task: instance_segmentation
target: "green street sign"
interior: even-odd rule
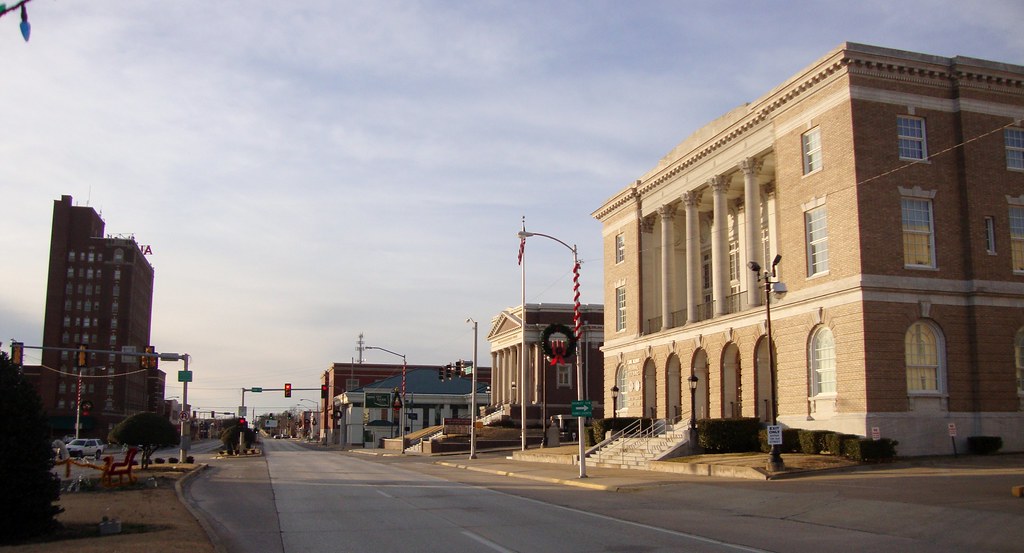
[[[178,372],[178,382],[192,382],[192,371],[187,371],[183,370]]]
[[[573,400],[571,403],[571,415],[575,417],[592,417],[592,400]]]
[[[391,408],[391,392],[365,392],[365,408]]]
[[[263,391],[263,388],[261,387],[252,387],[250,391],[255,393],[259,393]]]

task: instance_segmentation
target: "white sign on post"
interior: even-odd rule
[[[957,435],[957,431],[955,423],[950,423],[948,424],[948,428],[949,436],[952,437],[956,437]]]
[[[780,425],[767,425],[767,439],[768,445],[782,445],[783,441],[782,434],[782,430]]]

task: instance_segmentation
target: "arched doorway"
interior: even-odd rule
[[[740,374],[739,348],[733,343],[729,343],[723,351],[721,366],[722,398],[722,418],[737,418],[741,416],[742,410],[742,392]]]
[[[657,413],[656,409],[657,401],[657,393],[656,370],[655,365],[653,360],[649,359],[645,362],[643,373],[643,387],[642,392],[643,396],[643,409],[640,417],[648,417],[655,418]]]
[[[684,388],[688,390],[688,386],[683,386],[680,363],[677,355],[673,354],[668,359],[666,388],[667,392],[667,407],[668,411],[667,415],[677,421],[682,415],[682,391]]]
[[[700,349],[694,355],[692,366],[692,372],[698,379],[697,387],[694,398],[694,403],[695,419],[699,420],[709,418],[709,410],[708,406],[710,385],[709,380],[709,371],[706,351]]]

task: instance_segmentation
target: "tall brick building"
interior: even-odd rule
[[[1024,450],[1024,125],[1024,66],[961,57],[949,58],[846,43],[756,100],[722,116],[677,145],[655,168],[609,199],[593,214],[603,225],[605,272],[605,402],[613,382],[620,389],[620,413],[671,418],[692,411],[687,378],[698,377],[694,403],[698,418],[744,416],[770,420],[774,407],[783,426],[870,435],[873,428],[898,441],[902,456],[951,452],[949,425],[955,424],[958,442],[975,435],[1001,436],[1007,450]],[[775,279],[786,286],[773,285],[770,313],[774,356],[768,350],[764,274],[780,254]],[[778,393],[774,395],[769,359],[775,357]]]
[[[64,195],[54,203],[42,346],[50,348],[78,348],[82,343],[92,350],[133,352],[144,350],[150,339],[154,271],[134,237],[104,236],[104,221],[92,207],[73,206],[71,196]],[[165,375],[159,368],[140,369],[138,358],[110,353],[90,353],[80,378],[74,352],[46,349],[42,352],[42,364],[34,378],[55,435],[74,434],[79,392],[82,403],[89,402],[93,407],[80,421],[80,435],[105,439],[110,429],[126,417],[141,412],[162,410]]]

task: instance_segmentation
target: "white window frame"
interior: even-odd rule
[[[627,412],[628,408],[629,386],[627,379],[627,372],[625,366],[619,365],[616,370],[615,381],[615,385],[619,390],[618,398],[614,400],[616,404],[614,408],[615,412],[612,416],[617,416],[618,414]]]
[[[1010,205],[1009,210],[1010,244],[1012,269],[1014,274],[1024,274],[1024,206]]]
[[[907,389],[908,395],[937,396],[945,393],[945,374],[944,341],[941,331],[933,324],[924,320],[919,320],[909,326],[905,334],[904,345]],[[928,337],[921,330],[927,330],[932,342],[927,343]]]
[[[897,119],[898,151],[900,160],[924,161],[928,159],[927,136],[925,121],[923,118],[904,115],[900,115]]]
[[[901,217],[904,266],[910,268],[936,268],[936,261],[933,202],[929,199],[910,197],[901,197]],[[927,260],[923,262],[919,257],[908,250],[908,242],[916,243],[919,241],[914,237],[925,237],[927,241]],[[908,219],[908,215],[912,215],[916,213],[925,214],[928,220],[921,220],[920,218]],[[924,226],[928,228],[919,228]]]
[[[615,287],[616,299],[616,331],[619,332],[626,330],[626,289],[625,285]]]
[[[1008,128],[1004,130],[1004,139],[1006,155],[1006,166],[1008,170],[1019,171],[1024,171],[1024,129],[1016,128]]]
[[[1017,390],[1018,396],[1024,397],[1024,328],[1022,328],[1016,333],[1014,348],[1015,346],[1015,358],[1016,374]]]
[[[615,236],[615,263],[618,264],[622,263],[625,259],[625,239],[624,234],[620,233]]]
[[[561,388],[572,388],[572,365],[563,363],[556,365],[556,387]]]
[[[809,366],[812,385],[811,393],[812,397],[828,396],[833,398],[836,394],[836,371],[835,344],[834,335],[828,327],[820,326],[812,335],[809,345]]]
[[[824,205],[805,211],[805,236],[807,248],[807,273],[808,277],[829,273],[829,269],[827,211]]]
[[[820,127],[816,127],[801,135],[802,154],[803,162],[803,174],[807,175],[822,169],[822,161],[821,142]]]
[[[994,217],[988,216],[984,218],[985,226],[985,242],[986,252],[990,255],[996,255],[996,241],[995,232]]]

